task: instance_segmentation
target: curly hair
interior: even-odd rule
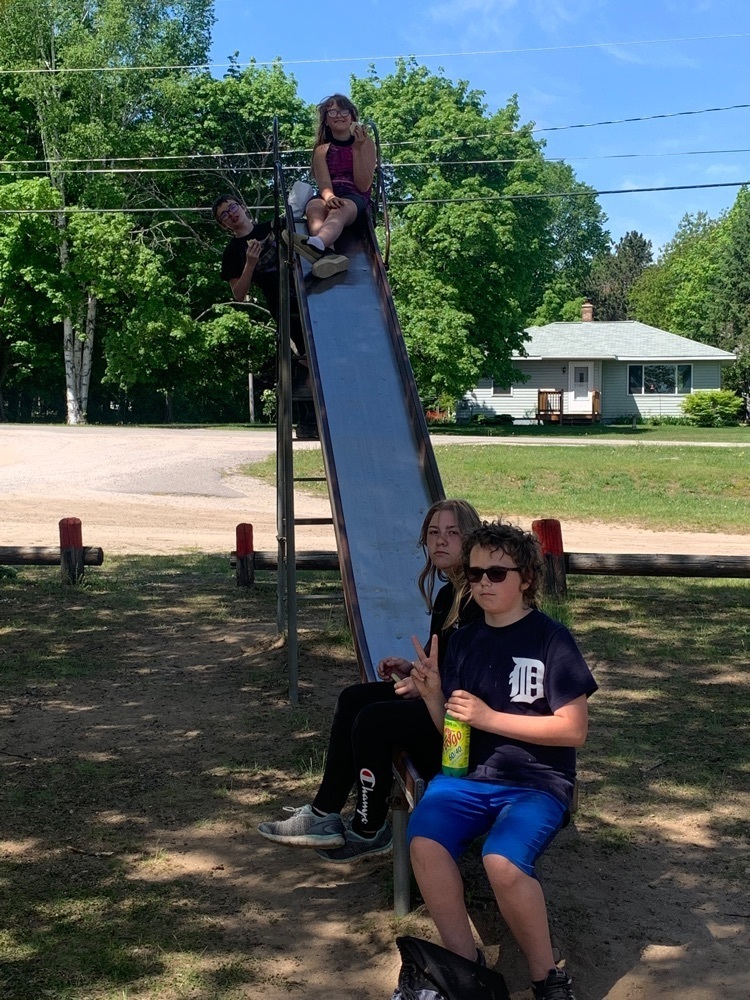
[[[543,555],[537,538],[532,534],[511,523],[499,521],[489,522],[485,521],[465,537],[463,543],[463,561],[464,575],[469,565],[469,561],[472,550],[478,546],[490,552],[501,551],[512,559],[520,571],[521,580],[528,585],[524,593],[524,604],[532,609],[538,607],[538,596],[543,586],[545,569]]]

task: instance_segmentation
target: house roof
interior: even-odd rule
[[[635,321],[602,322],[596,321],[580,322],[554,322],[544,326],[527,328],[526,357],[531,360],[557,359],[562,360],[593,360],[600,359],[637,362],[650,361],[675,361],[716,360],[725,363],[733,362],[737,356],[727,351]],[[519,352],[514,352],[512,357],[521,359],[525,356]]]

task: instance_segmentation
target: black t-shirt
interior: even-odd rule
[[[265,243],[253,273],[252,283],[260,289],[266,301],[267,307],[275,322],[278,322],[279,281],[277,249],[271,222],[255,223],[251,232],[245,236],[232,238],[224,251],[222,259],[221,278],[226,281],[240,277],[244,271],[246,260],[247,244],[249,240],[257,240]]]
[[[434,599],[430,627],[430,636],[437,634],[438,638],[438,664],[442,667],[449,641],[455,630],[483,617],[482,609],[472,600],[471,595],[467,594],[462,603],[457,620],[450,629],[444,632],[444,624],[453,604],[454,594],[454,587],[449,581],[439,590]]]
[[[491,627],[482,619],[452,634],[441,674],[442,687],[446,698],[458,688],[474,694],[495,711],[526,716],[549,716],[582,695],[588,696],[597,690],[597,685],[573,638],[563,625],[536,609],[520,620],[505,627]],[[547,746],[504,737],[472,727],[468,778],[547,791],[569,807],[575,778],[576,752],[574,747]]]

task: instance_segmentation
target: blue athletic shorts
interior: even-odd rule
[[[411,816],[407,833],[408,843],[415,837],[423,837],[441,843],[456,861],[475,839],[488,834],[481,853],[499,855],[506,858],[529,876],[536,877],[534,865],[564,823],[566,807],[552,795],[541,791],[446,776],[438,774],[431,782]]]

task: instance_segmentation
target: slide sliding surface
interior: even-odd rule
[[[295,273],[301,315],[305,327],[313,391],[336,534],[346,605],[362,676],[372,681],[378,660],[390,654],[414,659],[411,634],[426,640],[430,621],[416,583],[425,558],[416,541],[427,508],[444,493],[374,232],[369,225],[358,232],[345,232],[335,247],[350,259],[349,271],[321,281],[311,276],[309,263],[298,258]]]

